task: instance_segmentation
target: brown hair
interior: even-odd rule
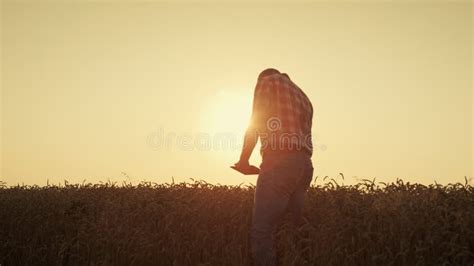
[[[280,72],[276,69],[272,68],[268,68],[264,70],[259,74],[258,79],[260,79],[266,76],[272,75],[275,74],[280,74]]]

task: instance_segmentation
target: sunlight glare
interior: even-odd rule
[[[205,118],[206,130],[213,133],[231,133],[241,137],[248,125],[251,113],[251,108],[252,100],[251,95],[247,96],[238,91],[229,91],[221,90],[212,100],[209,105]]]

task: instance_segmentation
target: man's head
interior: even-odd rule
[[[258,78],[259,80],[267,76],[275,74],[280,74],[280,72],[276,69],[272,68],[268,68],[264,70],[259,74]]]

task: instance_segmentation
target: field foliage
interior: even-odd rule
[[[118,185],[114,183],[49,185],[44,187],[32,186],[7,186],[0,184],[0,265],[96,265],[246,265],[250,263],[248,238],[254,190],[254,186],[234,186],[210,185],[203,181],[194,181],[190,183],[168,184],[159,184],[143,182],[136,186],[125,183]],[[472,265],[474,261],[474,188],[466,182],[444,186],[412,184],[399,180],[388,184],[365,180],[357,185],[341,186],[333,179],[328,183],[312,186],[308,192],[305,210],[306,224],[299,228],[293,228],[289,217],[285,217],[275,232],[276,246],[280,264],[287,265]]]

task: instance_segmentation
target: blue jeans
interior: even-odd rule
[[[257,180],[254,202],[251,231],[250,235],[251,243],[251,254],[254,265],[276,265],[276,257],[273,247],[273,240],[272,233],[277,223],[287,211],[291,212],[295,225],[300,225],[302,217],[302,212],[306,191],[310,185],[313,173],[313,168],[310,156],[304,153],[289,153],[264,155],[262,164],[260,166],[260,173]]]

